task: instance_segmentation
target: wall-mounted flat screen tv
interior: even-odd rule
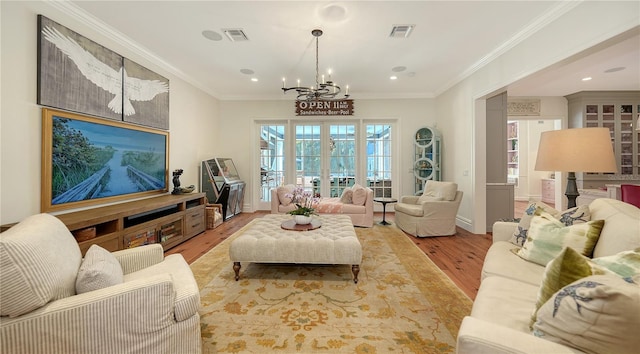
[[[42,150],[42,189],[41,210],[44,212],[81,207],[140,197],[153,194],[160,194],[168,192],[168,165],[169,133],[166,131],[50,109],[43,109]]]

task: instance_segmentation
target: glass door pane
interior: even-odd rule
[[[301,125],[295,125],[295,155],[296,179],[295,184],[304,188],[304,190],[312,192],[314,195],[319,196],[324,194],[322,179],[327,177],[322,175],[322,156],[321,133],[321,125],[317,124]]]
[[[261,195],[260,200],[267,202],[271,201],[270,190],[280,185],[284,182],[285,170],[285,125],[270,125],[266,124],[259,127],[260,135],[260,184]]]
[[[337,125],[329,125],[329,153],[330,158],[329,162],[330,168],[330,197],[340,197],[344,189],[355,184],[356,168],[356,162],[355,158],[356,154],[355,125],[351,124]]]
[[[369,187],[373,189],[375,197],[392,197],[392,153],[391,149],[392,135],[392,126],[387,124],[367,124],[366,128],[367,183]]]

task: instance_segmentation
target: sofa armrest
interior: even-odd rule
[[[399,203],[412,204],[417,204],[417,202],[419,198],[419,196],[411,196],[407,195],[409,196],[401,196]]]
[[[467,316],[463,320],[458,333],[457,342],[457,354],[503,354],[526,353],[549,353],[560,354],[569,353],[573,354],[582,352],[560,344],[536,337],[532,334],[526,333],[509,328],[497,325],[475,318]]]
[[[270,191],[271,195],[271,213],[274,214],[278,214],[279,212],[279,203],[280,205],[279,199],[276,188],[272,188]]]
[[[124,274],[129,274],[162,262],[164,258],[164,250],[160,243],[147,245],[116,251],[112,253],[120,263]]]
[[[493,225],[492,233],[492,237],[493,243],[500,241],[509,241],[516,230],[519,223],[514,222],[496,221]]]

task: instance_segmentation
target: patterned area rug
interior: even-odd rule
[[[201,323],[204,354],[221,353],[454,353],[457,333],[463,317],[470,313],[472,301],[414,244],[395,226],[375,226],[371,228],[355,228],[363,248],[363,258],[358,284],[353,284],[351,266],[242,264],[241,277],[236,283],[228,253],[230,241],[246,229],[247,225],[191,265],[201,292]]]

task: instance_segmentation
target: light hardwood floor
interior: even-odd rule
[[[458,227],[457,235],[444,237],[416,238],[407,234],[404,235],[412,240],[456,285],[472,299],[475,299],[480,283],[480,277],[483,261],[491,242],[491,234],[473,234]],[[269,212],[243,213],[235,216],[226,221],[216,228],[205,232],[165,252],[167,254],[181,253],[189,264],[197,259],[255,218],[261,217]],[[394,213],[386,213],[386,220],[394,222]],[[375,213],[374,219],[377,223],[382,220],[382,213]]]

